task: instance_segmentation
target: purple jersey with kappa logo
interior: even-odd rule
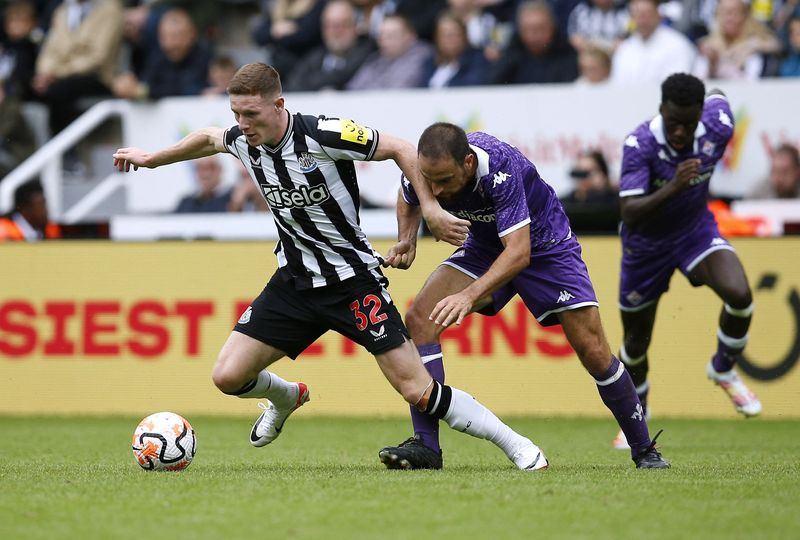
[[[478,164],[475,179],[450,200],[441,202],[441,206],[453,215],[471,222],[470,240],[483,246],[499,251],[503,248],[500,238],[530,223],[531,249],[546,250],[571,236],[569,222],[553,189],[541,178],[534,165],[515,147],[485,133],[475,132],[467,135],[471,148],[476,153]],[[410,205],[419,205],[418,199],[409,181],[402,179],[402,191],[404,199]]]
[[[673,178],[679,163],[687,159],[696,158],[700,160],[699,175],[691,181],[691,187],[667,200],[645,221],[633,227],[621,226],[622,243],[631,248],[637,249],[677,243],[703,223],[710,214],[707,205],[710,178],[734,132],[734,119],[728,102],[724,95],[714,94],[706,97],[701,118],[696,130],[693,147],[678,153],[666,141],[661,114],[637,127],[624,141],[620,186],[620,197],[648,195],[659,189]]]

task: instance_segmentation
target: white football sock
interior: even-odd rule
[[[254,386],[245,392],[237,396],[241,398],[267,398],[277,406],[289,406],[294,404],[297,400],[299,391],[298,386],[294,383],[287,382],[278,376],[263,369],[258,375]]]
[[[472,396],[456,388],[450,387],[452,391],[452,400],[449,409],[443,419],[451,428],[478,438],[487,439],[496,445],[511,459],[519,448],[532,444],[530,440],[520,435],[514,431]]]

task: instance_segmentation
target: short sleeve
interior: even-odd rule
[[[419,200],[411,182],[403,175],[401,173],[401,191],[404,201],[408,204],[412,206],[419,206]]]
[[[649,188],[650,172],[646,149],[644,144],[644,140],[634,132],[627,137],[623,145],[622,161],[620,181],[620,189],[619,196],[622,198],[632,196],[637,196],[646,194]]]
[[[713,135],[714,141],[724,146],[729,142],[733,135],[734,131],[734,116],[730,108],[730,105],[725,95],[719,94],[712,94],[706,97],[702,117],[702,122],[709,133]]]
[[[242,135],[241,130],[238,125],[235,125],[227,129],[226,129],[223,135],[223,142],[225,147],[228,152],[232,154],[237,155],[235,147],[235,143],[236,139]]]
[[[316,131],[313,135],[328,155],[335,160],[344,160],[367,161],[373,158],[378,145],[379,133],[374,129],[358,124],[352,120],[346,119],[319,117],[316,127]]]
[[[533,171],[526,168],[518,167],[506,157],[498,166],[492,165],[491,170],[495,170],[481,179],[483,190],[494,202],[498,236],[502,237],[530,223],[531,219],[524,184],[525,174],[533,174]]]

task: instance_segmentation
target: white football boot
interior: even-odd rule
[[[541,470],[549,468],[549,462],[539,447],[528,440],[529,444],[523,446],[516,451],[510,459],[520,470]]]
[[[269,400],[268,404],[260,403],[257,405],[264,410],[252,427],[250,438],[251,444],[256,447],[262,447],[274,441],[280,434],[287,418],[296,410],[310,399],[309,389],[305,383],[298,382],[298,397],[296,402],[292,407],[286,408],[278,408]]]
[[[729,397],[737,411],[747,417],[757,416],[761,412],[762,408],[761,402],[739,377],[734,368],[727,372],[718,372],[713,368],[713,364],[709,362],[707,369],[708,378],[723,389]]]

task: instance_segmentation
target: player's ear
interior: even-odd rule
[[[464,167],[469,170],[473,170],[477,163],[477,157],[473,152],[469,152],[464,160]]]
[[[279,96],[279,97],[275,99],[274,104],[275,110],[279,112],[283,110],[284,109],[285,99],[283,96]]]

